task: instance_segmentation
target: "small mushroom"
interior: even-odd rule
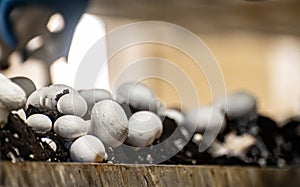
[[[91,109],[94,105],[96,103],[102,100],[107,100],[111,99],[111,95],[109,91],[102,89],[90,89],[88,90],[80,90],[79,93],[85,100],[87,103],[89,109]]]
[[[235,119],[240,118],[251,115],[251,114],[256,113],[257,108],[256,107],[256,98],[254,97],[250,94],[246,92],[242,91],[238,91],[231,94],[226,97],[220,99],[214,104],[219,108],[226,114],[229,119]],[[226,102],[226,107],[225,105]]]
[[[55,121],[54,126],[53,128],[55,133],[61,137],[69,140],[72,139],[74,139],[87,134],[90,127],[89,123],[88,123],[81,118],[77,116],[71,115],[66,115],[59,118]]]
[[[139,111],[141,112],[137,112],[130,117],[129,122],[129,130],[128,137],[126,141],[126,143],[134,146],[140,147],[144,147],[152,144],[154,140],[160,137],[162,133],[163,129],[163,127],[161,119],[155,114],[151,112],[147,111]]]
[[[122,104],[126,103],[135,108],[141,110],[150,110],[155,112],[156,108],[157,107],[153,107],[153,102],[158,102],[154,93],[150,88],[145,85],[141,83],[128,82],[123,84],[119,87],[118,88],[115,94],[116,99],[118,103]]]
[[[87,110],[87,104],[83,97],[81,97],[81,95],[73,93],[71,93],[69,94],[64,95],[58,100],[57,104],[57,108],[60,113],[68,115],[73,115],[77,116],[82,117],[86,114]]]
[[[174,120],[177,125],[179,125],[183,124],[185,120],[185,116],[184,115],[180,110],[176,109],[166,109],[164,113],[165,117],[167,117]]]
[[[51,119],[47,116],[42,114],[33,114],[27,118],[26,122],[28,126],[32,127],[33,130],[38,133],[44,133],[50,131],[52,127],[52,123]]]
[[[75,140],[72,144],[70,148],[70,156],[72,161],[77,162],[101,162],[106,159],[106,155],[105,148],[102,142],[97,137],[90,135],[85,135]]]
[[[56,152],[57,148],[57,145],[56,144],[52,139],[48,138],[41,138],[41,141],[47,143],[54,152]]]
[[[0,126],[1,126],[7,123],[7,117],[9,113],[13,110],[17,110],[24,107],[26,102],[26,94],[23,89],[13,82],[5,77],[4,75],[0,74],[0,91],[1,89],[0,96]]]
[[[109,91],[102,89],[90,89],[88,90],[79,90],[79,94],[84,98],[87,103],[87,112],[85,116],[84,115],[84,119],[88,120],[89,118],[90,120],[91,111],[95,103],[96,103],[102,100],[107,100],[111,99],[111,95]]]
[[[204,107],[199,107],[187,113],[185,120],[185,124],[189,127],[196,127],[195,131],[198,132],[202,133],[206,130],[210,131],[219,128],[221,133],[223,129],[224,130],[226,123],[223,113],[215,107],[211,106],[202,106]]]
[[[25,109],[27,109],[29,105],[31,105],[35,107],[39,108],[41,107],[40,100],[40,99],[43,94],[45,90],[47,90],[48,87],[43,87],[41,88],[40,88],[31,93],[27,99],[26,106],[25,104]]]
[[[117,147],[121,145],[126,139],[128,134],[128,120],[126,115],[124,111],[120,105],[116,102],[112,100],[103,100],[95,104],[92,110],[91,119],[91,126],[90,133],[98,137],[105,145],[112,147]]]
[[[56,84],[48,87],[46,87],[40,98],[40,105],[47,108],[51,110],[56,110],[58,100],[64,95],[71,93],[79,93],[71,87],[66,85],[60,84]]]

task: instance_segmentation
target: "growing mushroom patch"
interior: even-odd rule
[[[298,165],[300,161],[300,120],[296,117],[290,119],[281,127],[273,120],[258,113],[256,98],[247,92],[236,92],[218,100],[209,106],[200,106],[190,111],[184,111],[174,108],[164,108],[152,90],[142,83],[126,83],[121,85],[112,96],[110,92],[102,89],[76,90],[69,86],[58,84],[45,87],[36,90],[34,84],[27,78],[8,79],[0,74],[0,116],[1,160],[9,160],[13,162],[28,161],[77,162],[127,163],[144,164],[185,164],[189,165],[202,164],[269,166],[285,167],[291,165]],[[217,134],[213,141],[205,151],[199,151],[199,146],[205,142],[205,133],[216,130]],[[166,143],[159,147],[162,143]]]

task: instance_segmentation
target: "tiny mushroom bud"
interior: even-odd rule
[[[228,118],[231,119],[235,119],[251,115],[251,114],[256,113],[256,98],[246,92],[240,91],[231,94],[224,98],[219,99],[215,104],[218,107],[224,112],[225,112]],[[225,105],[226,102],[226,107]]]
[[[74,139],[87,134],[87,133],[89,129],[89,124],[87,123],[81,118],[77,116],[71,115],[66,115],[59,118],[55,121],[54,126],[53,128],[55,133],[61,137],[67,139]]]
[[[26,102],[26,94],[23,89],[13,82],[5,77],[4,75],[0,74],[0,91],[1,89],[0,96],[0,126],[7,123],[7,117],[9,113],[13,110],[17,110],[24,107],[24,106]]]
[[[29,116],[26,121],[28,126],[32,127],[33,130],[38,133],[44,133],[50,131],[52,127],[52,122],[48,116],[41,114],[34,114],[30,116]]]
[[[112,147],[117,147],[121,145],[126,139],[128,134],[128,120],[126,115],[124,111],[120,105],[116,102],[112,100],[103,100],[95,104],[92,110],[91,119],[91,126],[90,133],[98,137],[105,145]]]
[[[151,112],[147,111],[139,111],[141,112],[137,112],[130,117],[129,122],[129,133],[126,142],[127,143],[134,146],[140,147],[144,147],[152,144],[154,140],[160,137],[162,133],[163,129],[163,127],[161,119],[155,114]]]
[[[41,141],[47,143],[54,152],[56,152],[57,148],[57,145],[56,144],[52,139],[48,138],[41,138]]]
[[[68,115],[74,115],[76,116],[83,117],[87,111],[87,104],[83,97],[82,98],[79,94],[71,93],[69,94],[64,95],[58,100],[57,104],[57,108],[60,113]]]
[[[40,88],[36,90],[32,93],[31,93],[27,99],[26,106],[25,104],[25,109],[27,109],[29,105],[31,105],[35,107],[39,108],[41,107],[40,103],[40,99],[43,93],[47,88],[48,87],[44,87]]]
[[[66,94],[73,93],[77,93],[78,95],[78,92],[72,88],[72,87],[60,84],[56,84],[48,87],[46,89],[42,94],[40,98],[40,102],[41,106],[45,107],[52,110],[56,110],[58,100],[64,95]]]
[[[116,99],[119,103],[123,104],[124,103],[128,104],[137,109],[142,110],[155,110],[157,109],[153,109],[153,101],[157,100],[154,93],[150,88],[145,85],[141,83],[137,83],[129,82],[121,85],[117,90],[115,96],[116,94]]]
[[[102,142],[97,137],[90,135],[85,135],[75,140],[72,144],[70,148],[70,156],[72,161],[77,162],[101,162],[106,159],[106,155],[105,148]]]
[[[221,133],[223,129],[224,130],[226,123],[224,116],[224,115],[217,107],[209,106],[203,106],[205,107],[200,107],[193,110],[186,114],[185,123],[188,127],[196,127],[195,131],[203,133],[206,130],[212,131],[213,130],[220,130]]]

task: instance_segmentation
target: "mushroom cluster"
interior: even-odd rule
[[[61,84],[55,84],[35,90],[26,97],[26,93],[18,86],[3,76],[3,81],[6,80],[11,89],[9,93],[16,92],[15,96],[8,95],[12,106],[4,105],[0,107],[7,110],[1,122],[5,125],[8,114],[13,110],[23,108],[25,112],[25,117],[24,121],[28,128],[34,132],[38,142],[49,147],[51,152],[56,155],[54,159],[49,158],[49,161],[65,161],[69,160],[77,162],[99,162],[108,161],[109,156],[106,152],[107,149],[116,149],[122,145],[129,145],[137,147],[144,147],[149,146],[162,135],[163,124],[160,116],[154,111],[147,110],[147,106],[155,99],[153,91],[146,86],[140,83],[134,85],[133,93],[129,83],[122,85],[113,99],[109,91],[101,89],[80,90],[76,90],[69,86]],[[60,156],[56,153],[62,146],[69,156],[67,160],[62,160]],[[125,110],[126,106],[133,105],[135,108],[133,112],[129,113]],[[141,94],[139,88],[149,95]],[[126,100],[125,95],[135,99]],[[36,157],[33,153],[30,157]],[[18,105],[12,102],[13,101],[19,104]],[[138,109],[140,112],[135,113]],[[141,98],[145,96],[145,99]]]
[[[209,106],[200,106],[184,113],[180,109],[163,107],[153,90],[141,83],[128,82],[120,85],[112,95],[109,91],[101,89],[77,90],[69,86],[58,84],[52,85],[34,90],[32,84],[24,79],[17,79],[16,83],[0,74],[0,83],[1,94],[0,101],[1,149],[1,159],[10,159],[14,161],[33,160],[85,162],[139,163],[146,164],[156,163],[171,164],[217,164],[226,165],[236,164],[240,165],[271,166],[283,167],[287,165],[300,164],[300,148],[298,144],[300,139],[300,122],[299,118],[290,119],[282,128],[270,118],[261,115],[258,111],[256,98],[248,92],[241,91],[235,92],[217,100]],[[17,85],[26,82],[29,90]],[[204,145],[208,148],[204,151],[198,148]],[[32,147],[36,150],[27,150]],[[24,138],[24,132],[28,137]]]

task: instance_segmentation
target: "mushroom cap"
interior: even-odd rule
[[[156,109],[157,101],[156,97],[154,93],[150,88],[145,85],[141,83],[128,82],[121,85],[118,88],[115,94],[116,99],[118,103],[125,103],[130,105],[135,108],[142,110],[148,110],[155,111]]]
[[[77,162],[101,162],[105,159],[106,155],[105,148],[101,140],[94,136],[90,135],[85,135],[75,140],[72,144],[70,148],[70,156],[72,161]]]
[[[39,107],[37,108],[41,107],[40,103],[40,99],[44,91],[47,90],[47,87],[43,87],[41,88],[40,88],[31,93],[27,99],[26,106],[25,104],[25,109],[27,109],[29,105],[31,105],[35,107]]]
[[[128,137],[126,141],[126,143],[127,143],[134,146],[141,147],[147,146],[152,144],[154,140],[160,137],[162,133],[163,129],[163,127],[161,119],[155,114],[151,112],[147,111],[141,111],[135,113],[130,117],[129,122],[129,130]]]
[[[56,144],[52,139],[48,138],[41,138],[41,141],[47,143],[54,152],[56,152],[57,148],[57,145]]]
[[[126,139],[128,134],[128,120],[126,115],[124,111],[120,105],[116,102],[112,100],[103,100],[95,104],[92,110],[91,119],[91,127],[90,132],[101,140],[105,145],[113,147],[117,147],[121,145]]]
[[[15,110],[22,108],[23,108],[26,102],[26,94],[22,88],[5,77],[4,75],[0,74],[0,91],[1,89],[0,96],[0,102],[3,108],[6,108],[8,111]]]
[[[73,93],[71,93],[69,94],[64,95],[58,100],[57,104],[57,108],[60,113],[67,115],[73,115],[77,116],[82,117],[86,114],[87,110],[87,104],[83,97],[81,97],[81,95]]]
[[[185,120],[185,124],[189,127],[196,127],[195,131],[198,132],[204,132],[205,130],[209,130],[209,131],[213,130],[217,128],[220,128],[220,133],[225,127],[226,123],[224,114],[216,107],[210,106],[202,106],[204,107],[199,107],[187,113]]]
[[[244,91],[239,91],[231,94],[226,97],[220,99],[214,104],[218,107],[224,112],[225,112],[228,118],[231,119],[241,118],[242,117],[247,116],[256,112],[256,98],[249,93]],[[226,107],[225,105],[226,102]]]
[[[109,91],[104,89],[91,89],[87,90],[80,90],[79,93],[85,100],[87,102],[88,108],[92,109],[91,108],[95,105],[94,104],[102,100],[106,100],[111,99],[111,95]]]
[[[185,119],[185,115],[180,111],[176,109],[167,109],[166,108],[165,113],[164,115],[169,118],[174,120],[178,126],[179,125],[180,125],[184,123]]]
[[[55,133],[61,137],[67,139],[74,139],[87,134],[90,127],[89,123],[86,122],[81,118],[77,116],[71,115],[66,115],[57,119],[54,124],[53,128]]]
[[[33,130],[39,133],[44,133],[50,131],[52,127],[52,122],[49,117],[43,114],[34,114],[30,116],[29,116],[26,121],[27,125],[33,128]]]
[[[46,89],[42,94],[40,98],[40,105],[47,108],[52,110],[56,110],[57,104],[58,101],[60,97],[66,94],[73,93],[78,93],[76,90],[69,86],[61,84],[57,84],[46,87]]]

